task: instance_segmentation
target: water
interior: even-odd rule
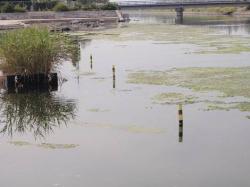
[[[74,66],[69,62],[64,62],[59,69],[60,75],[68,80],[62,84],[57,92],[47,93],[13,94],[1,94],[1,135],[0,140],[1,186],[5,187],[51,186],[78,187],[82,186],[93,187],[105,186],[112,187],[151,187],[160,186],[181,187],[217,186],[233,187],[237,186],[246,187],[250,184],[249,174],[250,170],[248,159],[250,155],[249,146],[249,139],[250,121],[246,117],[250,112],[242,112],[236,109],[228,111],[218,110],[204,111],[205,102],[200,102],[183,106],[184,118],[183,141],[179,142],[178,108],[176,104],[156,104],[152,99],[155,95],[166,92],[194,93],[190,89],[173,86],[137,84],[127,83],[130,72],[155,70],[160,71],[174,68],[193,67],[245,67],[249,66],[250,53],[246,50],[239,53],[232,50],[227,53],[219,53],[215,50],[209,53],[198,53],[211,50],[211,44],[206,41],[214,43],[212,47],[226,44],[249,45],[249,36],[250,26],[244,17],[242,21],[234,18],[220,17],[219,23],[210,23],[214,18],[203,18],[189,17],[184,20],[184,25],[175,25],[173,17],[167,15],[136,11],[131,13],[131,24],[121,24],[118,28],[102,31],[94,32],[90,35],[81,38],[81,53],[80,62]],[[113,88],[112,65],[116,65],[116,77],[115,88]],[[90,54],[94,56],[91,70]],[[207,92],[204,97],[208,98],[212,92]]]

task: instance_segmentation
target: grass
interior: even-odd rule
[[[63,35],[56,33],[50,33],[47,28],[36,27],[32,27],[19,30],[10,31],[0,34],[0,68],[6,73],[14,73],[21,74],[25,72],[29,74],[40,73],[48,73],[60,63],[62,59],[69,58],[73,58],[72,53],[73,49],[69,39]]]

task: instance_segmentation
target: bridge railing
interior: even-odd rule
[[[175,0],[153,1],[133,1],[125,0],[123,1],[119,1],[117,2],[119,6],[140,5],[164,5],[168,4],[169,5],[174,4],[172,5],[180,4],[184,4],[182,5],[189,4],[210,4],[208,3],[224,4],[229,3],[227,4],[234,3],[250,3],[250,0]]]

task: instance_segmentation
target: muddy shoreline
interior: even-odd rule
[[[28,27],[34,25],[41,25],[47,26],[53,31],[70,31],[87,30],[102,29],[116,24],[120,21],[123,21],[120,15],[123,15],[118,11],[74,11],[70,12],[38,12],[16,13],[4,13],[0,14],[0,30],[6,30],[22,28]]]

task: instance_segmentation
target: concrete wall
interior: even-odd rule
[[[72,18],[93,18],[112,17],[117,17],[117,15],[115,11],[77,11],[61,12],[57,12],[47,11],[45,12],[36,12],[18,13],[0,13],[0,20],[16,20],[35,19],[53,19]]]

